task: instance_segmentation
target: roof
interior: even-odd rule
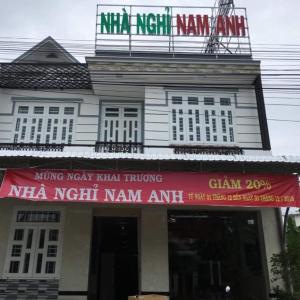
[[[246,162],[267,163],[300,164],[300,156],[274,156],[270,155],[266,156],[238,155],[216,155],[194,154],[152,154],[142,153],[144,154],[136,153],[101,153],[90,150],[69,149],[70,147],[65,146],[66,150],[62,151],[43,151],[21,150],[0,150],[0,158],[7,157],[21,157],[44,158],[80,158],[92,160],[118,159],[141,160],[181,161],[190,161],[235,162]]]
[[[300,174],[300,156],[247,155],[239,154],[189,154],[161,153],[120,153],[122,152],[115,153],[99,152],[95,151],[95,147],[90,147],[90,145],[67,146],[55,145],[59,147],[50,148],[45,147],[34,149],[27,148],[19,149],[4,148],[0,149],[0,168],[9,168],[32,167],[49,165],[61,168],[72,168],[76,166],[80,169],[82,164],[92,169],[118,168],[125,169],[158,170],[173,171],[209,171],[213,172],[217,171],[234,172],[274,173],[289,174]]]
[[[91,82],[89,72],[86,64],[74,63],[33,63],[32,64],[26,63],[2,63],[0,66],[0,88],[29,89],[91,89]]]
[[[43,40],[24,53],[13,61],[13,63],[79,63],[79,61],[74,57],[64,48],[56,41],[50,36],[49,36]]]
[[[89,72],[86,64],[82,64],[50,36],[45,39],[27,51],[11,63],[0,63],[0,88],[27,89],[92,89]]]

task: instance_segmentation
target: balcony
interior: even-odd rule
[[[0,150],[9,150],[28,151],[57,151],[62,152],[64,149],[65,144],[43,144],[23,143],[3,143],[5,144],[0,144]]]
[[[174,149],[174,154],[196,154],[217,155],[241,155],[243,154],[243,150],[241,148],[237,147],[223,147],[203,146],[182,146],[172,145],[174,146],[170,146]]]
[[[142,143],[124,142],[103,142],[99,141],[94,144],[46,144],[20,143],[6,143],[0,144],[0,150],[30,151],[39,151],[64,152],[83,151],[101,153],[124,153],[141,154],[145,153],[158,154],[174,154],[183,155],[185,154],[198,155],[243,155],[243,149],[236,147],[221,147],[205,146],[201,145],[197,146],[179,145],[162,146],[156,145],[147,146]]]
[[[144,151],[144,145],[141,143],[134,143],[128,142],[130,143],[122,142],[96,142],[95,148],[95,152],[108,153],[143,153]]]

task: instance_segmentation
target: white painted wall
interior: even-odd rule
[[[66,91],[37,91],[2,89],[0,92],[0,143],[8,143],[13,142],[13,137],[15,122],[13,114],[15,113],[14,108],[14,102],[31,103],[30,98],[32,97],[34,103],[40,103],[43,101],[52,102],[58,99],[63,103],[72,101],[78,104],[79,109],[78,113],[74,143],[75,144],[94,144],[97,139],[98,130],[99,108],[99,97],[93,95],[91,91],[74,91],[70,90]]]
[[[167,90],[162,87],[145,87],[145,130],[144,139],[145,145],[155,145],[166,146],[170,144],[170,113],[169,115],[170,108],[168,103],[166,94]],[[262,147],[261,134],[260,129],[254,88],[250,89],[241,89],[233,93],[236,94],[235,113],[234,121],[235,129],[236,144],[241,147],[258,148]],[[159,149],[158,152],[168,153],[172,153],[172,150],[164,149]],[[155,150],[148,150],[148,153],[152,151],[155,152]]]
[[[11,199],[1,199],[0,208],[0,279],[3,278],[4,268],[7,250],[7,246],[9,238],[14,210],[18,206],[44,207],[46,209],[50,209],[54,206],[64,208],[64,224],[62,224],[63,229],[62,254],[60,271],[59,290],[62,291],[88,291],[88,279],[91,237],[92,223],[92,207],[88,205],[62,205],[42,203],[35,203],[34,205],[30,202],[26,203]],[[74,299],[74,296],[60,296],[58,300],[63,300]],[[85,300],[87,296],[77,297],[76,295],[76,299],[81,300]]]
[[[11,227],[13,211],[14,207],[7,201],[1,199],[0,208],[0,280],[2,277],[4,272],[4,268],[7,250],[9,237],[10,233],[10,227]]]
[[[273,254],[277,254],[281,252],[281,246],[279,234],[278,230],[278,222],[276,214],[276,208],[260,208],[262,220],[263,236],[265,247],[265,253],[266,255],[268,272],[270,277],[270,282],[271,290],[277,286],[277,285],[282,286],[282,281],[273,282],[272,279],[273,277],[271,271],[271,258]]]
[[[69,205],[63,204],[59,206],[64,207],[65,219],[63,226],[63,239],[61,272],[59,289],[62,291],[86,291],[88,288],[88,279],[92,220],[93,216],[131,216],[139,218],[140,260],[140,281],[141,291],[146,292],[152,292],[156,291],[165,292],[169,291],[168,246],[168,230],[167,207],[133,207],[117,206],[113,208],[96,206],[83,204],[77,204]],[[271,269],[270,259],[273,254],[280,252],[280,242],[278,232],[276,212],[274,208],[261,208],[262,226],[261,234],[264,241],[262,248],[265,252],[266,260],[266,268],[269,274]],[[17,205],[33,205],[32,202],[26,203],[15,200],[7,199],[2,199],[0,203],[0,278],[2,278],[7,248],[7,242],[9,237],[14,207]],[[252,208],[228,208],[221,208],[225,211],[255,211],[258,209]],[[217,207],[188,207],[192,210],[221,210]],[[49,208],[53,204],[41,203],[35,203],[34,206]],[[58,300],[70,300],[73,296],[61,296]],[[76,298],[76,299],[85,300],[85,296]],[[59,205],[55,204],[55,208]]]
[[[167,209],[164,207],[146,207],[142,208],[141,227],[141,280],[141,292],[169,292],[169,282],[168,239],[168,224]]]
[[[24,102],[24,97],[33,97],[38,98],[37,102],[46,101],[51,101],[57,99],[63,99],[63,101],[71,101],[76,100],[79,107],[79,116],[77,117],[76,130],[73,141],[74,144],[87,144],[94,145],[98,137],[99,123],[99,113],[101,109],[99,105],[100,96],[94,95],[92,91],[35,91],[2,89],[0,92],[0,143],[8,143],[13,141],[13,136],[15,121],[13,116],[14,110],[13,99],[17,101],[19,100]],[[170,121],[169,108],[166,97],[166,89],[162,87],[146,87],[144,97],[141,101],[144,105],[143,117],[144,123],[144,143],[149,146],[153,145],[166,146],[170,145]],[[260,130],[256,105],[256,99],[254,89],[243,89],[236,92],[236,113],[234,119],[236,144],[241,147],[259,148],[262,146]],[[153,149],[155,148],[144,151],[147,152],[172,153],[172,149]]]
[[[59,285],[59,291],[88,291],[89,262],[92,231],[92,210],[91,206],[85,205],[75,205],[73,206],[66,206],[65,211],[64,238],[63,243],[62,254],[61,275]],[[63,300],[74,299],[74,296],[60,296],[58,300]],[[77,296],[75,298],[81,300],[86,299],[86,295],[81,297]]]

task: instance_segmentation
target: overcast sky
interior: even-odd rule
[[[0,37],[15,38],[29,38],[38,41],[50,35],[59,40],[89,40],[88,43],[93,43],[95,32],[95,24],[96,4],[103,3],[120,4],[183,5],[212,6],[216,0],[206,0],[174,1],[168,0],[163,3],[159,0],[144,1],[130,0],[123,1],[119,0],[99,1],[89,0],[0,0]],[[299,44],[300,50],[300,19],[299,14],[300,0],[235,0],[235,6],[247,8],[250,27],[251,41],[254,49],[263,43],[277,44]],[[288,122],[270,121],[269,125],[273,154],[300,155],[300,122]],[[267,106],[267,114],[269,119],[285,119],[300,120],[300,94],[287,96],[294,99],[285,99],[279,97],[288,97],[282,93],[277,95],[265,93],[267,103],[273,103],[299,104],[299,107]],[[263,67],[268,68],[273,64],[280,63],[269,61],[263,61]],[[300,60],[286,63],[296,65],[300,70]],[[12,53],[10,57],[12,58],[17,55]],[[0,60],[5,56],[1,54]]]

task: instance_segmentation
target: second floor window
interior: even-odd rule
[[[208,94],[194,92],[190,94],[182,92],[170,93],[169,103],[170,113],[170,126],[171,142],[175,144],[216,144],[220,145],[225,144],[229,145],[235,143],[234,122],[234,97],[230,94],[218,94],[214,93]]]
[[[141,129],[141,105],[126,105],[116,104],[110,105],[106,104],[102,106],[101,138],[103,142],[130,143],[141,143],[142,138]]]
[[[51,143],[62,144],[72,144],[74,137],[75,122],[77,113],[77,105],[73,104],[49,103],[34,103],[30,104],[26,103],[16,103],[15,114],[15,119],[13,141],[15,143],[26,143],[47,144]]]

